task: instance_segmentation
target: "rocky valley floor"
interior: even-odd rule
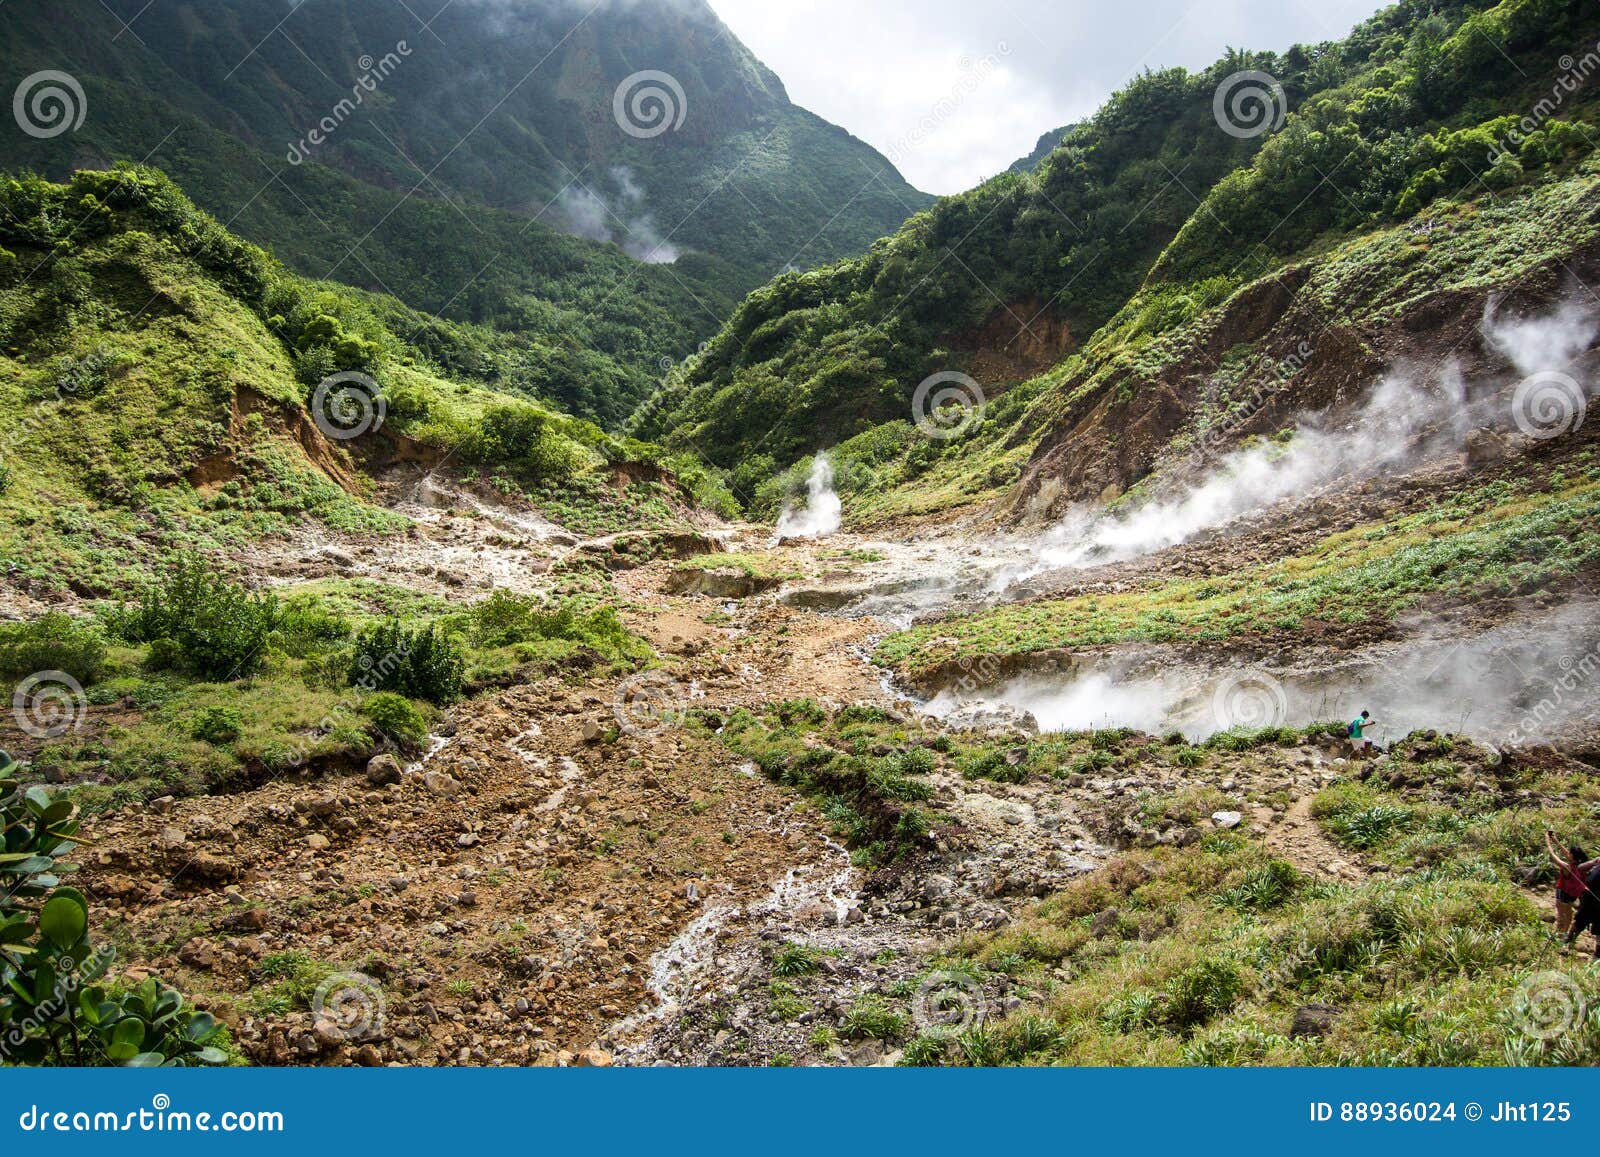
[[[994,944],[1134,855],[1206,856],[1221,839],[1284,867],[1302,889],[1365,888],[1402,867],[1373,855],[1378,843],[1338,838],[1316,801],[1365,781],[1387,791],[1493,797],[1496,808],[1531,804],[1526,765],[1450,741],[1356,762],[1333,733],[1282,730],[1239,743],[1193,744],[1117,730],[1044,737],[1018,712],[936,721],[894,690],[866,657],[894,623],[869,612],[960,539],[929,543],[843,535],[773,548],[761,531],[721,526],[705,536],[732,553],[621,564],[611,577],[626,623],[651,643],[658,665],[629,677],[568,672],[482,694],[446,713],[422,756],[377,755],[368,765],[270,775],[237,790],[115,809],[91,821],[81,885],[118,948],[122,978],[159,974],[224,1019],[243,1058],[258,1064],[931,1064],[949,1034],[1038,1021],[1040,1005],[1079,976],[1069,954],[1038,953],[1027,969],[978,963]],[[378,551],[312,541],[268,569],[284,583],[369,567],[428,576],[483,573],[441,588],[489,586],[526,556],[529,590],[572,552],[615,559],[616,539],[582,540],[507,512],[460,506],[441,514],[420,506],[421,531]],[[1127,900],[1082,917],[1081,928],[1134,945],[1160,940],[1160,928],[1125,927]],[[1207,558],[1183,547],[1142,573],[1128,565],[1094,581],[1138,583]],[[1552,752],[1538,773],[1585,777],[1586,765]],[[808,776],[809,767],[853,768],[854,787]],[[1581,798],[1568,787],[1545,801],[1563,807]],[[112,726],[116,706],[89,721]]]

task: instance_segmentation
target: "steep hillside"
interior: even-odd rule
[[[0,184],[0,381],[8,397],[0,540],[12,587],[45,604],[69,595],[100,596],[126,592],[154,573],[167,551],[219,549],[288,533],[308,518],[341,533],[395,533],[405,521],[374,504],[376,478],[392,464],[454,461],[460,470],[490,473],[511,493],[524,492],[571,503],[614,465],[635,460],[594,425],[485,388],[449,381],[427,342],[404,336],[416,317],[394,302],[295,277],[260,250],[228,234],[153,169],[78,173],[68,187],[33,179]],[[340,373],[364,374],[366,421],[349,436],[323,382]]]
[[[1162,73],[1142,76],[1069,137],[1034,174],[1008,173],[965,195],[943,200],[861,259],[778,280],[749,298],[699,359],[666,385],[639,421],[640,432],[674,439],[735,470],[736,491],[763,509],[775,496],[762,477],[805,453],[837,444],[875,486],[915,478],[905,502],[919,506],[955,472],[966,476],[951,498],[991,491],[1015,478],[1031,445],[1063,409],[1102,395],[1081,385],[1103,373],[1138,407],[1156,404],[1139,375],[1166,335],[1265,277],[1298,278],[1288,267],[1413,220],[1434,202],[1478,204],[1504,224],[1525,209],[1541,220],[1526,235],[1550,259],[1577,241],[1541,215],[1547,201],[1524,192],[1566,172],[1592,149],[1595,91],[1578,83],[1562,88],[1562,66],[1600,37],[1600,18],[1583,5],[1552,0],[1465,0],[1449,4],[1398,3],[1337,43],[1225,59],[1202,74]],[[913,410],[919,385],[936,373],[969,375],[962,404],[983,418],[919,439],[912,422],[938,419]],[[1525,143],[1500,144],[1554,87],[1561,100]],[[1479,253],[1469,277],[1481,286],[1514,279],[1524,264],[1513,258],[1496,271]],[[1366,267],[1371,278],[1410,285],[1402,251]],[[1329,302],[1325,326],[1337,310],[1366,308],[1361,298]],[[1262,82],[1235,79],[1251,68],[1271,74],[1280,88]],[[1229,369],[1238,380],[1255,380],[1243,363]]]
[[[484,321],[506,291],[546,288],[500,267],[569,267],[582,248],[555,243],[539,225],[614,242],[636,258],[681,263],[678,280],[601,261],[593,271],[594,303],[624,280],[678,286],[686,316],[701,295],[712,314],[689,323],[696,333],[722,316],[725,295],[748,290],[788,265],[810,266],[860,251],[927,202],[873,149],[790,103],[779,80],[740,45],[703,2],[506,4],[477,0],[400,5],[369,0],[343,0],[285,10],[278,0],[159,4],[71,0],[65,7],[13,6],[0,15],[0,53],[8,73],[63,70],[83,84],[91,114],[69,138],[39,141],[6,127],[6,158],[54,175],[94,162],[142,158],[167,169],[210,211],[311,274],[367,285],[376,277],[409,304]],[[584,294],[545,291],[539,295],[585,312]],[[356,242],[370,269],[339,259]],[[510,214],[522,237],[484,208]],[[416,245],[430,246],[429,260],[417,261]],[[429,211],[406,213],[416,199]]]

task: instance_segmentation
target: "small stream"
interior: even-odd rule
[[[655,1002],[609,1027],[598,1040],[615,1051],[624,1064],[649,1064],[659,1060],[652,1032],[699,996],[758,963],[756,945],[764,928],[789,923],[797,913],[819,904],[832,912],[837,923],[842,923],[846,912],[855,905],[861,874],[851,864],[848,850],[830,838],[823,837],[824,859],[790,868],[763,898],[745,906],[725,900],[707,902],[707,908],[648,962],[647,986]]]

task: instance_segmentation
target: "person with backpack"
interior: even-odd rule
[[[1370,738],[1364,737],[1364,729],[1374,723],[1368,710],[1363,710],[1359,716],[1350,722],[1347,728],[1347,735],[1350,741],[1353,752],[1358,756],[1368,754],[1374,750],[1374,746]]]

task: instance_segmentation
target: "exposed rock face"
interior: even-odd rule
[[[1128,360],[1090,361],[1058,387],[1062,396],[1081,395],[1060,410],[1038,444],[1012,498],[1015,516],[1056,517],[1071,505],[1122,492],[1157,469],[1200,470],[1250,436],[1275,433],[1303,413],[1348,408],[1361,402],[1389,371],[1451,363],[1469,381],[1493,389],[1517,383],[1506,362],[1483,342],[1480,327],[1487,303],[1501,287],[1445,288],[1417,294],[1415,285],[1376,269],[1362,275],[1368,283],[1338,316],[1329,316],[1325,301],[1351,292],[1346,269],[1314,260],[1281,271],[1250,286],[1187,330],[1175,331],[1178,348],[1153,372],[1138,370]],[[1517,302],[1533,309],[1553,307],[1570,289],[1569,267],[1588,279],[1600,268],[1600,249],[1590,245],[1516,283]],[[1531,447],[1511,429],[1476,432],[1465,439],[1464,456],[1469,467],[1492,462]],[[1206,453],[1185,458],[1173,449],[1174,438],[1187,433]],[[1247,350],[1244,366],[1220,373],[1220,362]]]

